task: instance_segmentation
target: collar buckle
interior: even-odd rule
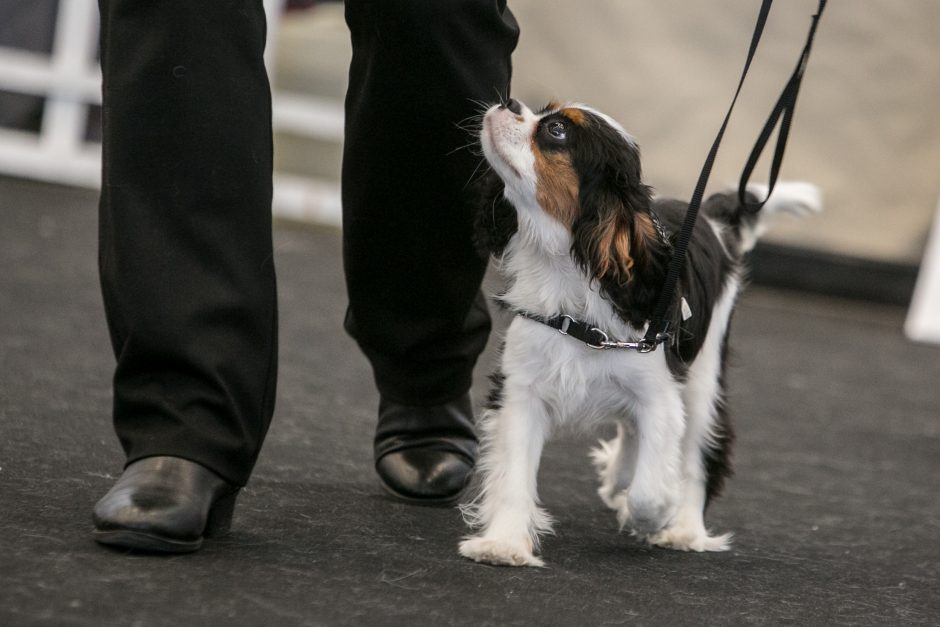
[[[591,327],[589,331],[600,336],[600,340],[596,344],[589,340],[584,341],[587,346],[596,350],[603,350],[616,347],[617,342],[611,342],[607,333],[596,327]]]

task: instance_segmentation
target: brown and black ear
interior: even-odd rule
[[[581,212],[572,229],[573,239],[572,254],[591,279],[597,281],[602,295],[609,300],[623,319],[639,328],[651,315],[668,261],[668,253],[659,239],[657,230],[650,216],[651,189],[641,183],[633,183],[613,178],[614,183],[583,181],[581,189]]]
[[[631,282],[636,272],[641,270],[657,241],[657,233],[649,214],[651,192],[647,186],[640,184],[627,188],[619,188],[615,185],[585,181],[581,186],[579,215],[573,226],[573,254],[592,279],[623,286]]]
[[[474,244],[481,257],[486,258],[490,255],[499,256],[503,253],[511,238],[518,231],[518,217],[515,209],[504,195],[505,185],[495,172],[490,171],[475,184],[473,195],[477,202],[474,227]]]

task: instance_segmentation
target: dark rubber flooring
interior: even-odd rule
[[[90,510],[120,472],[122,457],[109,423],[111,357],[97,285],[95,195],[86,192],[0,178],[0,625],[740,625],[940,625],[940,349],[909,344],[900,333],[903,310],[752,287],[735,319],[732,401],[737,427],[736,476],[708,514],[711,527],[737,534],[733,550],[723,554],[688,554],[644,547],[623,533],[597,497],[586,453],[592,438],[564,438],[548,447],[540,477],[542,499],[557,519],[557,535],[544,541],[545,569],[518,570],[477,565],[457,557],[456,542],[465,531],[457,511],[402,505],[384,496],[372,475],[370,441],[377,400],[366,363],[340,329],[344,303],[338,232],[281,224],[275,232],[283,325],[278,413],[254,476],[240,499],[233,532],[192,555],[164,557],[129,554],[100,547],[91,540]]]

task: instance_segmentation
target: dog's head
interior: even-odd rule
[[[642,182],[639,150],[633,138],[612,118],[585,105],[551,103],[535,112],[516,100],[494,106],[484,114],[480,140],[485,157],[506,188],[503,194],[522,219],[524,211],[538,213],[527,217],[539,221],[550,220],[554,232],[561,230],[568,236],[571,253],[589,276],[609,286],[626,286],[633,278],[637,268],[646,262],[652,247],[659,242],[659,235],[650,214],[651,189]],[[539,238],[528,233],[530,240]]]

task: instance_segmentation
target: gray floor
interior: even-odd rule
[[[0,604],[0,625],[523,624],[569,625],[629,623],[647,625],[757,624],[866,625],[940,624],[937,476],[940,470],[940,349],[908,344],[899,331],[904,311],[752,287],[735,320],[732,402],[738,425],[737,475],[709,513],[712,527],[737,533],[733,552],[696,556],[648,548],[617,532],[615,521],[596,497],[586,455],[589,440],[567,439],[549,446],[541,475],[543,501],[558,520],[558,534],[545,540],[545,570],[513,570],[476,565],[457,557],[456,541],[465,530],[455,510],[404,506],[382,496],[370,469],[370,441],[376,401],[366,364],[340,330],[344,302],[337,232],[282,225],[275,231],[282,309],[281,381],[277,416],[253,480],[239,501],[234,533],[191,556],[147,557],[101,548],[90,540],[90,509],[119,473],[121,459],[108,417],[111,358],[96,284],[94,194],[0,178]]]

